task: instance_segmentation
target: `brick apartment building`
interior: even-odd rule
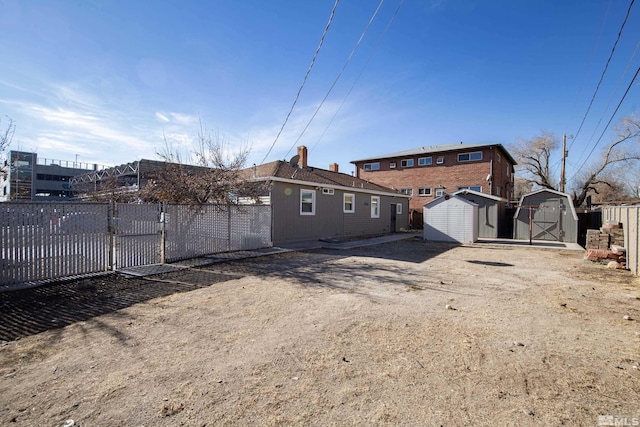
[[[410,210],[421,212],[424,205],[439,196],[462,189],[470,189],[509,200],[513,197],[514,169],[516,162],[501,144],[460,144],[429,146],[352,161],[355,166],[356,177],[384,186],[395,189],[412,196],[409,206]]]

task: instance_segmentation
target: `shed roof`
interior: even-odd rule
[[[516,165],[517,163],[503,145],[499,143],[490,143],[470,144],[460,143],[458,144],[448,144],[425,146],[403,151],[355,160],[351,161],[353,164],[366,161],[386,159],[390,158],[405,157],[427,154],[435,154],[437,153],[472,149],[479,148],[498,147],[511,162],[512,164]]]
[[[544,189],[539,189],[523,195],[520,200],[519,204],[514,217],[517,218],[519,214],[521,209],[524,205],[525,198],[531,197],[538,194],[543,193],[548,193],[553,194],[557,196],[563,197],[567,199],[572,213],[573,218],[577,221],[578,219],[576,211],[573,202],[573,200],[569,194],[558,191],[553,189],[543,188]]]
[[[438,205],[442,203],[447,202],[452,199],[459,201],[472,206],[478,206],[477,204],[455,194],[450,194],[448,193],[443,196],[438,197],[424,205],[424,209],[429,209]]]
[[[492,195],[491,195],[473,190],[467,189],[461,189],[451,194],[456,195],[462,195],[467,194],[474,195],[480,197],[497,201],[502,202],[507,202],[507,199]]]

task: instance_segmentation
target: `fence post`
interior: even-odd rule
[[[165,263],[166,245],[165,223],[166,207],[166,202],[161,202],[159,205],[159,211],[160,232],[161,236],[160,241],[160,263],[163,264]]]
[[[115,219],[117,213],[116,210],[116,202],[111,200],[110,204],[109,215],[108,214],[109,222],[109,266],[112,271],[117,271],[117,244]]]
[[[232,247],[232,237],[231,216],[231,205],[227,203],[227,217],[228,237],[228,252],[230,252]]]

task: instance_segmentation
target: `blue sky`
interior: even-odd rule
[[[247,166],[263,160],[285,120],[326,25],[335,0],[283,1],[244,0],[240,1],[0,0],[0,115],[13,117],[17,125],[12,149],[35,150],[42,157],[112,165],[155,156],[165,137],[176,147],[188,147],[197,136],[199,120],[226,141],[231,150],[249,146],[251,151]],[[347,173],[352,170],[351,160],[428,145],[496,142],[508,146],[520,138],[529,139],[545,131],[576,134],[629,7],[629,1],[565,0],[561,1],[385,0],[346,68],[345,63],[377,7],[380,0],[340,1],[318,57],[288,122],[266,161],[291,158],[297,145],[309,146],[309,164],[325,168],[334,161]],[[589,115],[568,156],[568,176],[576,169],[599,136],[640,64],[640,56],[633,56],[640,39],[640,5],[635,4]],[[640,85],[636,80],[614,120],[640,110]],[[343,67],[344,71],[313,120],[308,123]],[[608,131],[601,145],[611,139]]]

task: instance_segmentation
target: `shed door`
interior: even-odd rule
[[[562,225],[561,218],[565,207],[562,199],[550,199],[539,206],[535,211],[532,221],[532,238],[536,240],[563,241]]]

